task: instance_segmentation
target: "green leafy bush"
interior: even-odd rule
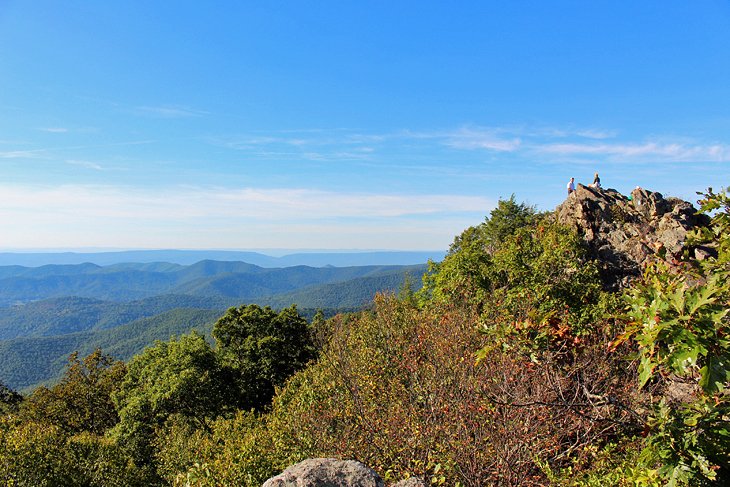
[[[714,212],[710,226],[696,232],[693,242],[702,242],[716,249],[718,255],[699,263],[691,261],[677,268],[658,263],[647,268],[643,280],[625,295],[629,305],[629,320],[625,333],[617,341],[634,340],[638,346],[639,368],[639,387],[652,386],[653,403],[647,416],[647,440],[644,455],[657,465],[660,476],[670,485],[718,485],[730,482],[730,401],[727,388],[730,381],[730,286],[728,282],[730,255],[730,200],[725,191],[715,195],[710,189],[701,202],[701,209],[706,212]],[[684,385],[685,392],[680,395],[676,391],[679,385]]]

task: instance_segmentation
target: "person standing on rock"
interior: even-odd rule
[[[569,195],[574,192],[575,192],[575,186],[574,177],[571,177],[570,181],[568,182],[567,187],[568,195]]]

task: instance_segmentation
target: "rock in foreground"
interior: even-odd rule
[[[289,467],[280,474],[266,481],[263,487],[378,487],[384,487],[384,483],[375,471],[359,462],[352,460],[339,460],[331,458],[308,459]]]

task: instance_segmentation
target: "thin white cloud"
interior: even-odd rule
[[[623,159],[634,162],[638,159],[649,161],[657,160],[671,162],[725,162],[730,161],[730,145],[722,144],[709,144],[705,145],[699,144],[674,143],[644,142],[642,143],[596,143],[592,144],[574,143],[559,143],[538,145],[534,148],[539,152],[562,155],[582,155],[610,157],[613,161]]]
[[[0,151],[0,159],[18,159],[35,158],[40,156],[46,149],[36,149],[34,150],[20,150],[4,151]]]
[[[315,161],[364,160],[380,161],[379,157],[390,153],[394,146],[401,152],[406,147],[411,155],[427,150],[432,155],[442,148],[463,151],[485,151],[495,157],[505,154],[543,158],[543,162],[549,163],[551,156],[601,157],[610,162],[654,163],[659,162],[725,162],[730,160],[730,145],[718,142],[707,143],[686,137],[669,137],[644,140],[618,139],[618,131],[599,128],[529,126],[497,127],[464,126],[454,130],[424,131],[405,130],[380,134],[365,134],[343,129],[304,131],[291,131],[285,137],[277,133],[208,139],[213,144],[250,153],[252,157],[273,158],[298,158]]]
[[[575,131],[575,135],[585,138],[594,139],[607,139],[616,137],[618,133],[617,131],[606,130],[592,129],[584,129]]]
[[[64,127],[49,127],[45,128],[40,128],[39,130],[50,133],[65,133],[69,132],[69,129]]]
[[[207,115],[208,112],[192,109],[188,107],[178,106],[139,106],[134,109],[138,114],[162,118],[182,118],[197,117]]]
[[[101,144],[51,147],[34,149],[18,150],[0,151],[0,159],[18,159],[41,158],[46,159],[59,158],[58,154],[63,152],[103,148],[129,146],[152,144],[155,140],[137,140],[139,141],[116,142]]]
[[[104,169],[101,165],[90,161],[80,160],[66,160],[65,162],[70,165],[73,165],[95,170],[100,171]]]
[[[519,149],[521,145],[521,140],[516,137],[503,137],[495,129],[473,128],[462,128],[460,129],[443,135],[444,144],[452,148],[469,150],[482,149],[499,152],[513,152]]]
[[[572,138],[593,139],[598,140],[614,138],[618,135],[618,131],[606,129],[589,128],[537,126],[533,127],[503,128],[498,130],[507,133],[512,133],[524,137],[534,139],[563,139]]]

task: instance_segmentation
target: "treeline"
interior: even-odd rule
[[[432,264],[418,293],[405,286],[399,294],[378,295],[370,310],[305,320],[294,307],[279,312],[253,305],[230,309],[213,326],[213,345],[197,332],[155,344],[126,363],[116,362],[100,351],[71,357],[64,380],[22,399],[5,388],[0,390],[4,411],[0,425],[0,481],[12,485],[257,485],[289,465],[308,457],[330,456],[356,458],[375,468],[388,482],[416,475],[430,485],[592,486],[727,485],[730,480],[730,365],[730,196],[709,192],[703,197],[701,210],[712,216],[712,225],[697,230],[689,243],[714,249],[711,258],[650,264],[642,278],[620,293],[604,291],[596,264],[589,259],[581,237],[513,199],[502,201],[484,222],[459,234],[443,262]]]

